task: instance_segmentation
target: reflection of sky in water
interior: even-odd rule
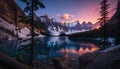
[[[43,57],[53,58],[58,56],[62,56],[66,58],[74,57],[78,57],[83,54],[89,52],[93,52],[99,49],[100,48],[95,47],[97,46],[91,43],[87,43],[75,42],[71,41],[66,37],[45,37],[41,40],[44,44],[45,42],[45,46],[46,44],[48,49],[45,50],[47,50],[46,54],[47,53],[46,57],[45,55],[43,56],[42,54],[40,57],[40,55],[41,54],[37,55],[38,57],[36,58],[41,59],[39,58],[42,57],[45,58]]]
[[[80,41],[75,42],[71,41],[66,37],[42,37],[44,38],[39,38],[34,42],[36,42],[35,51],[35,58],[39,60],[43,60],[43,59],[47,60],[48,58],[48,60],[56,57],[62,56],[64,58],[77,58],[81,55],[88,52],[93,52],[99,49],[100,48],[97,48],[95,44],[89,43],[83,43],[83,40],[82,42]],[[23,55],[25,59],[28,59],[30,55],[30,49],[31,51],[30,47],[27,48],[20,51],[18,49],[16,46],[16,41],[4,41],[0,42],[0,52],[2,52],[12,57],[14,57],[20,54],[22,54]]]

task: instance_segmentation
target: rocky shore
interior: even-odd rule
[[[91,53],[87,53],[79,57],[79,64],[80,62],[79,67],[80,65],[79,69],[120,69],[120,45],[117,45],[119,46],[109,48],[105,50],[97,52]]]

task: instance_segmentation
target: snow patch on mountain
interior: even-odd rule
[[[3,35],[6,35],[9,39],[13,39],[14,38],[15,39],[17,34],[16,27],[14,24],[11,24],[1,18],[0,18],[0,25],[3,29],[0,30],[3,32]],[[24,28],[20,29],[20,31],[18,31],[18,36],[19,38],[24,38],[27,37],[28,34],[30,34],[30,30],[27,27],[24,27]],[[5,29],[5,31],[2,30]],[[10,33],[8,33],[10,31]],[[12,32],[12,33],[11,33]],[[11,34],[10,33],[11,33]]]
[[[65,23],[64,25],[68,27],[73,27],[77,25],[79,23],[75,21],[76,22],[70,23]]]

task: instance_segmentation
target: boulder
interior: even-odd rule
[[[97,52],[93,53],[87,53],[79,57],[79,61],[80,65],[79,64],[80,68],[78,69],[120,69],[120,54],[119,56],[120,52],[120,50],[119,52],[120,48],[117,47],[116,48],[114,48],[104,52],[104,51]],[[115,49],[117,48],[118,48],[119,49]]]

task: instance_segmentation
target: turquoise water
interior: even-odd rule
[[[56,57],[71,58],[78,58],[79,56],[88,52],[93,52],[97,50],[99,50],[98,45],[95,44],[90,42],[85,42],[80,40],[76,41],[72,41],[70,40],[66,37],[41,37],[43,38],[39,38],[35,39],[35,50],[34,48],[35,53],[34,53],[36,60],[44,60],[48,61]],[[20,50],[19,47],[20,49],[19,43],[16,42],[18,41],[0,41],[0,52],[2,52],[6,54],[11,57],[16,58],[16,56],[21,55],[22,55],[25,60],[29,59],[30,58],[30,54],[31,50],[29,46],[25,47],[25,48]]]

